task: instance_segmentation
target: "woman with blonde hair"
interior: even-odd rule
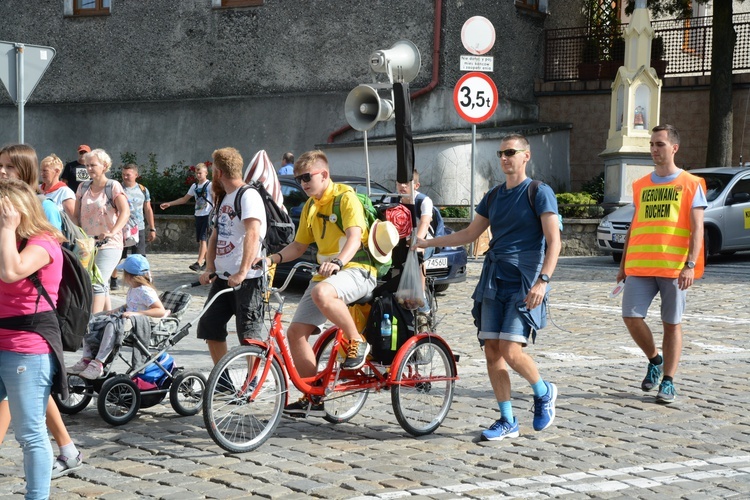
[[[102,149],[95,149],[83,156],[90,179],[80,184],[76,193],[75,217],[73,219],[88,235],[97,238],[101,244],[97,252],[95,262],[103,278],[111,276],[122,255],[123,245],[122,230],[128,221],[130,214],[128,199],[121,184],[114,180],[108,179],[106,175],[112,164],[110,156]],[[92,313],[102,312],[109,304],[109,291],[108,280],[105,278],[103,283],[93,283],[93,298]]]
[[[0,181],[0,297],[0,399],[8,399],[15,437],[22,447],[27,499],[48,499],[53,463],[53,456],[45,422],[45,412],[54,382],[55,390],[65,395],[67,390],[61,335],[56,313],[46,300],[37,300],[39,295],[29,277],[34,273],[55,302],[62,276],[62,252],[60,244],[64,239],[61,233],[50,224],[42,211],[37,195],[28,184],[18,179],[11,178]],[[7,170],[4,164],[0,170]]]
[[[54,400],[50,396],[47,407],[47,425],[55,440],[59,449],[59,454],[53,465],[52,477],[56,478],[67,474],[83,466],[83,455],[78,450],[69,434]],[[36,152],[32,147],[24,144],[15,144],[0,148],[0,179],[16,179],[22,181],[31,188],[36,189],[37,185],[37,173],[38,169]],[[60,212],[52,201],[45,199],[41,204],[44,214],[49,222],[58,230],[61,226]],[[10,418],[7,402],[0,399],[0,443],[2,443]]]
[[[40,172],[42,182],[40,186],[40,191],[60,209],[65,211],[69,217],[73,217],[75,213],[75,193],[64,182],[60,180],[60,176],[63,169],[63,162],[57,155],[51,154],[43,159],[40,163]]]

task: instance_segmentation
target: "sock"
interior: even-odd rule
[[[673,382],[673,377],[664,375],[666,376],[663,376],[662,382],[668,382],[666,381]]]
[[[72,441],[64,446],[59,446],[59,451],[60,455],[64,456],[67,458],[76,458],[79,453],[74,443]]]
[[[501,418],[505,420],[511,424],[514,420],[514,416],[511,401],[501,401],[503,402],[498,402],[498,406],[501,414]]]
[[[657,366],[662,364],[663,363],[663,359],[661,355],[657,354],[654,358],[649,359],[649,362],[652,364]]]
[[[546,395],[548,391],[547,386],[541,378],[537,382],[531,385],[535,397],[542,397]]]

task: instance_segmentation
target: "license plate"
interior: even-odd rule
[[[613,234],[612,237],[612,241],[615,243],[619,243],[624,244],[625,240],[626,234]]]
[[[448,267],[448,260],[446,256],[441,258],[432,258],[425,261],[425,269],[439,269]]]

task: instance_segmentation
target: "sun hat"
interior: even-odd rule
[[[130,254],[122,263],[117,266],[117,270],[123,270],[135,276],[149,276],[150,267],[149,263],[145,256],[138,254]]]
[[[78,148],[78,153],[85,152],[87,152],[85,153],[91,152],[91,148],[87,145],[83,144],[85,145],[80,145]]]
[[[371,227],[368,238],[368,247],[372,256],[380,263],[387,263],[391,258],[392,249],[399,243],[399,234],[397,229],[391,222],[376,220]]]

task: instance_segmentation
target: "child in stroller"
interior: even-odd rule
[[[155,323],[165,316],[167,312],[152,283],[149,263],[145,256],[138,254],[131,254],[116,269],[124,271],[124,282],[130,287],[127,293],[125,306],[91,317],[89,324],[89,331],[84,338],[82,358],[74,365],[67,368],[68,374],[77,374],[82,378],[93,380],[103,376],[104,366],[116,345],[121,345],[123,335],[139,327],[138,323],[145,321]],[[96,356],[91,358],[96,349]]]

